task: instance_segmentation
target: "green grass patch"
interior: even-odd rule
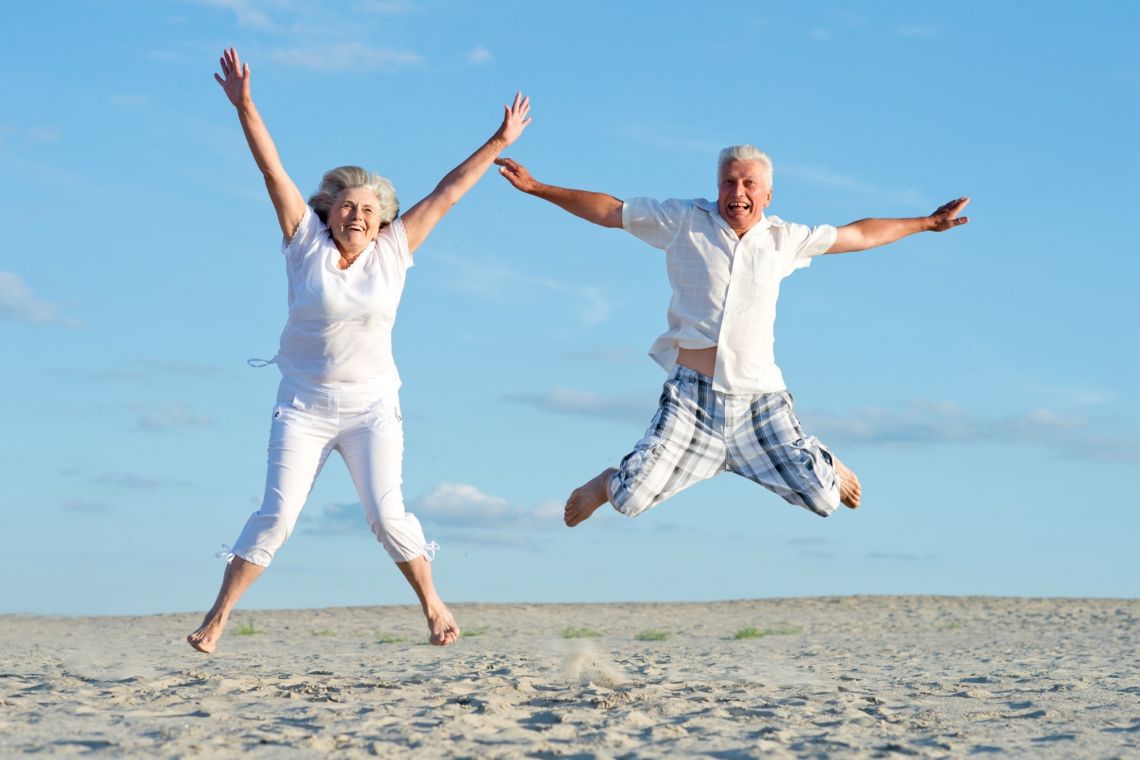
[[[484,635],[487,631],[487,627],[478,628],[466,629],[461,631],[461,637],[476,637]]]
[[[312,630],[312,636],[325,637],[335,636],[335,634],[332,630],[325,629]]]
[[[376,642],[383,644],[388,644],[401,643],[405,641],[405,638],[386,633],[381,631],[376,634]]]
[[[593,629],[569,627],[562,630],[561,634],[562,638],[567,639],[597,638],[601,636],[601,633]]]
[[[247,636],[259,634],[263,632],[256,629],[253,620],[250,621],[241,625],[236,632],[239,635]]]
[[[794,635],[800,633],[800,629],[788,626],[784,626],[772,628],[759,628],[752,626],[741,629],[734,633],[733,639],[738,640],[759,638],[776,635]]]
[[[663,641],[668,639],[669,635],[665,632],[658,630],[648,630],[637,633],[634,638],[639,641]]]

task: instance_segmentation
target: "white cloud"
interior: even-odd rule
[[[1140,440],[1133,436],[1112,434],[1110,421],[1095,421],[1083,415],[1038,408],[1003,416],[974,415],[952,401],[913,400],[890,407],[869,407],[842,414],[835,414],[805,410],[800,415],[809,429],[825,440],[838,440],[874,444],[994,443],[1020,445],[1037,445],[1064,456],[1086,459],[1134,462],[1140,461]]]
[[[575,306],[581,326],[593,326],[607,322],[612,312],[611,304],[601,289],[595,286],[570,284],[551,278],[546,278],[522,273],[500,262],[443,255],[438,255],[438,259],[448,264],[456,272],[449,285],[454,289],[493,304],[510,304],[543,305],[555,300],[568,299]]]
[[[145,96],[136,94],[117,94],[110,97],[109,102],[113,105],[134,108],[142,107],[147,104],[147,99]]]
[[[556,388],[544,393],[517,393],[504,396],[504,400],[526,404],[547,412],[558,414],[584,415],[644,423],[648,421],[654,410],[651,396],[645,395],[637,397],[627,396],[609,396],[586,391],[563,388]]]
[[[723,145],[704,139],[665,134],[654,128],[649,128],[635,124],[628,124],[616,131],[616,134],[660,150],[671,153],[680,151],[708,156],[710,162],[715,162],[715,158]]]
[[[890,202],[911,207],[933,210],[933,206],[922,193],[912,189],[882,188],[823,168],[799,165],[779,164],[776,168],[776,182],[780,174],[785,174],[817,184],[854,192],[862,196],[878,197]]]
[[[517,546],[529,544],[532,539],[530,535],[534,530],[561,525],[563,503],[556,501],[542,501],[529,508],[515,507],[505,499],[485,492],[472,484],[441,482],[425,494],[406,502],[407,509],[457,542]],[[368,531],[362,505],[358,502],[326,504],[319,512],[307,511],[303,518],[306,530],[315,533],[329,534]]]
[[[189,486],[189,482],[174,480],[169,478],[140,475],[133,473],[120,473],[110,472],[95,475],[87,478],[87,482],[93,485],[120,490],[143,491],[153,491],[174,488],[181,489]]]
[[[414,501],[414,511],[428,518],[450,523],[471,524],[501,524],[519,515],[520,511],[510,506],[506,499],[485,493],[476,487],[468,484],[443,482],[436,485],[430,492]]]
[[[939,31],[936,27],[916,24],[901,24],[895,27],[895,32],[898,36],[926,39],[932,39],[939,36]]]
[[[236,17],[237,21],[240,26],[261,30],[273,30],[278,26],[269,16],[254,0],[198,0],[201,4],[224,9],[231,11]]]
[[[415,53],[384,48],[370,47],[358,42],[349,42],[322,48],[297,48],[276,50],[269,55],[272,61],[283,65],[325,71],[332,71],[352,69],[391,70],[424,64],[423,57]]]
[[[18,275],[7,272],[0,272],[0,322],[5,320],[33,324],[68,326],[79,326],[79,322],[61,315],[56,306],[38,298]]]
[[[62,137],[62,131],[56,127],[44,126],[37,126],[29,129],[27,133],[29,138],[37,142],[52,143],[58,142]]]
[[[130,407],[140,412],[139,416],[136,420],[136,429],[151,432],[162,432],[172,429],[192,427],[209,427],[213,422],[208,415],[193,410],[179,403],[158,407],[135,404]]]
[[[468,62],[475,65],[479,65],[487,63],[491,61],[493,57],[490,51],[480,46],[474,48],[468,52],[467,57]]]
[[[413,4],[404,0],[358,0],[356,6],[360,11],[380,15],[393,15],[409,13],[417,8]]]
[[[106,514],[111,512],[110,505],[104,502],[100,502],[77,499],[69,499],[62,503],[63,509],[73,512],[92,514]]]

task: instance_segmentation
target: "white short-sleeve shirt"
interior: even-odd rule
[[[837,229],[829,224],[812,227],[786,222],[775,216],[764,216],[741,239],[720,215],[716,203],[704,199],[655,201],[644,197],[624,201],[622,214],[623,228],[648,244],[665,251],[668,277],[673,293],[668,312],[668,330],[655,341],[649,353],[667,371],[675,364],[679,348],[700,349],[718,346],[714,388],[727,393],[761,393],[782,390],[786,387],[774,357],[774,325],[780,282],[797,268],[809,266],[812,257],[826,252],[835,243]]]
[[[408,268],[414,265],[402,221],[398,218],[384,228],[347,270],[339,269],[340,254],[326,225],[309,207],[292,239],[282,246],[287,268],[289,316],[280,340],[277,363],[284,376],[312,384],[367,384],[394,391],[401,385],[392,353],[391,335]]]

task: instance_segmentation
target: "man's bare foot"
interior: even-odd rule
[[[215,652],[217,641],[220,639],[225,626],[225,620],[212,619],[208,614],[200,627],[186,637],[187,642],[195,649],[200,652],[211,654]]]
[[[838,458],[833,455],[833,462],[840,481],[840,502],[851,509],[859,508],[861,496],[861,486],[858,478],[855,473],[844,465]]]
[[[459,627],[447,607],[440,601],[438,605],[424,611],[427,619],[430,635],[430,643],[439,646],[445,646],[455,643],[459,638],[461,633]]]
[[[574,490],[567,501],[564,511],[564,522],[569,527],[574,527],[589,518],[595,511],[609,500],[606,484],[611,476],[616,472],[616,468],[607,468],[585,484]]]

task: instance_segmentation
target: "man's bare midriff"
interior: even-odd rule
[[[711,378],[715,375],[715,370],[717,351],[717,346],[703,349],[692,349],[680,348],[676,362],[681,365],[687,367]]]

